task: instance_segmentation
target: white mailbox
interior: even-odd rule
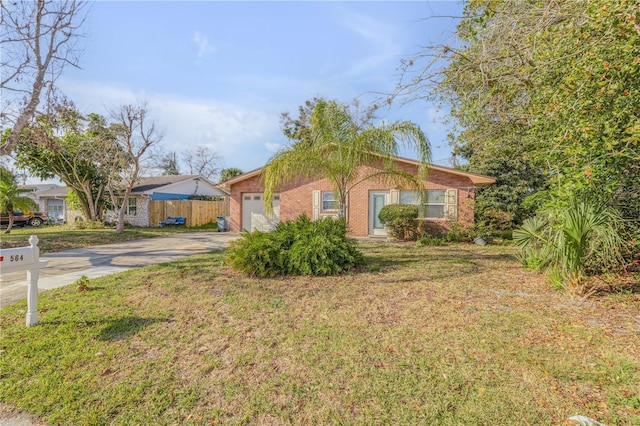
[[[38,323],[37,299],[38,293],[38,289],[37,284],[39,276],[39,269],[46,266],[47,262],[39,261],[39,248],[37,244],[39,240],[37,236],[31,236],[29,239],[30,246],[10,249],[0,249],[0,277],[4,274],[13,272],[26,271],[28,288],[27,293],[27,298],[28,304],[26,318],[26,325],[31,326]]]

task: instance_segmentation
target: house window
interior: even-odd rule
[[[334,211],[338,210],[338,197],[336,192],[330,191],[322,191],[322,211]]]
[[[128,200],[128,204],[126,209],[125,210],[125,215],[128,215],[133,216],[137,215],[137,198],[131,197]],[[119,198],[119,206],[121,206],[123,202],[123,198]]]
[[[63,205],[61,204],[49,204],[48,207],[48,214],[54,216],[62,216],[63,212]]]
[[[420,214],[421,218],[430,219],[444,219],[447,212],[447,190],[427,190],[427,199],[425,203],[424,201],[420,210]],[[405,191],[401,191],[400,198],[400,204],[411,204],[420,205],[420,199],[418,191],[407,190]]]

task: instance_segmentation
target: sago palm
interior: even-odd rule
[[[289,147],[282,150],[269,160],[263,171],[265,209],[270,212],[272,208],[271,202],[273,194],[287,185],[301,180],[326,178],[337,195],[339,217],[346,218],[346,207],[349,191],[357,184],[368,179],[377,179],[383,182],[391,182],[418,190],[424,189],[422,181],[427,177],[428,167],[431,157],[431,151],[428,139],[418,126],[408,121],[385,123],[376,126],[369,121],[362,125],[358,125],[347,105],[337,102],[320,99],[316,104],[310,117],[309,128],[304,137]],[[403,147],[414,148],[418,155],[419,166],[417,175],[401,170],[397,165],[394,159]],[[379,165],[371,172],[362,176],[360,167],[364,165]]]
[[[620,248],[623,242],[616,227],[621,223],[621,219],[616,210],[588,202],[574,200],[560,217],[562,225],[555,235],[555,243],[559,265],[564,276],[573,282],[579,283],[584,275],[615,268],[621,265]]]
[[[567,208],[562,209],[548,221],[538,217],[526,220],[519,230],[514,231],[514,240],[523,250],[522,258],[526,260],[526,256],[544,254],[545,262],[549,267],[549,271],[560,274],[564,281],[576,285],[581,283],[585,276],[595,273],[614,270],[622,264],[620,249],[622,242],[617,226],[622,222],[617,211],[602,205],[597,205],[591,201],[573,199]]]
[[[0,211],[7,213],[9,220],[5,233],[10,233],[14,219],[14,210],[37,210],[37,204],[31,199],[22,195],[29,191],[18,188],[17,180],[11,172],[3,168],[0,168]]]

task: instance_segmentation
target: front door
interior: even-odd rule
[[[377,235],[386,236],[387,234],[384,226],[378,216],[383,207],[387,204],[388,192],[386,191],[371,191],[369,194],[369,235]]]

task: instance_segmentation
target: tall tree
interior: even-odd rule
[[[412,99],[429,99],[449,106],[455,125],[452,142],[455,152],[468,158],[470,170],[482,173],[492,169],[503,184],[486,190],[487,195],[503,190],[519,205],[511,210],[522,214],[523,194],[549,187],[552,203],[563,203],[573,195],[585,194],[611,204],[633,204],[640,207],[640,184],[635,177],[640,169],[639,141],[640,135],[640,91],[637,84],[640,73],[640,17],[636,3],[623,0],[595,0],[587,2],[565,2],[502,0],[474,0],[468,2],[457,28],[459,43],[432,47],[404,63],[404,74],[398,92]],[[496,170],[496,163],[505,166]]]
[[[157,167],[162,171],[162,175],[180,175],[180,172],[178,162],[178,154],[174,151],[165,154],[161,157],[159,163],[158,161]]]
[[[298,116],[296,117],[292,116],[289,111],[281,113],[280,118],[280,122],[283,132],[287,138],[293,141],[299,141],[309,136],[311,115],[316,105],[321,99],[318,97],[314,97],[313,99],[305,101],[304,105],[298,106]]]
[[[18,186],[17,178],[7,169],[0,167],[0,212],[7,212],[9,220],[5,233],[10,233],[14,220],[14,211],[18,209],[21,210],[36,210],[37,208],[35,201],[23,195],[29,192],[28,190],[20,189]]]
[[[124,219],[132,189],[138,181],[146,154],[163,139],[163,135],[156,123],[149,116],[149,110],[145,102],[134,105],[123,105],[117,110],[112,112],[112,118],[114,122],[111,127],[116,136],[116,144],[120,154],[111,158],[113,172],[109,174],[109,181],[107,187],[113,204],[117,210],[117,217],[116,232],[120,233],[124,232]]]
[[[16,164],[28,170],[33,176],[43,179],[57,177],[62,181],[75,193],[82,208],[83,214],[88,220],[101,220],[105,202],[105,190],[111,171],[107,166],[112,158],[117,158],[120,154],[114,143],[115,137],[108,127],[105,119],[96,113],[84,118],[77,111],[64,108],[57,110],[56,114],[40,116],[37,121],[23,129],[19,143],[16,147]]]
[[[78,67],[78,52],[76,42],[80,34],[79,30],[85,18],[84,3],[73,0],[38,0],[34,1],[0,1],[0,66],[2,73],[0,80],[0,91],[3,103],[1,118],[2,124],[12,127],[12,133],[5,139],[0,147],[0,155],[9,155],[17,144],[22,130],[34,116],[43,96],[46,96],[46,110],[50,113],[55,102],[54,92],[55,82],[67,65]]]
[[[229,168],[226,168],[221,170],[220,175],[220,181],[221,183],[240,175],[244,173],[241,169],[233,167]]]
[[[183,162],[190,175],[201,175],[208,179],[214,180],[220,170],[219,164],[220,162],[220,156],[211,148],[204,146],[198,146],[194,148],[186,151],[182,155]]]
[[[349,191],[362,180],[375,179],[405,183],[419,190],[423,189],[422,179],[426,178],[431,155],[430,145],[425,135],[417,125],[407,121],[399,121],[374,125],[370,116],[361,121],[358,116],[350,111],[349,106],[338,102],[318,99],[310,116],[308,131],[294,133],[294,143],[271,158],[263,170],[262,178],[265,186],[265,207],[268,211],[272,208],[270,202],[274,193],[284,186],[299,179],[316,178],[327,178],[337,194],[339,217],[346,217],[346,207]],[[405,146],[416,149],[420,163],[418,176],[405,172],[398,167],[394,159],[398,154],[400,148]],[[363,176],[359,173],[362,165],[380,164],[382,168]]]

